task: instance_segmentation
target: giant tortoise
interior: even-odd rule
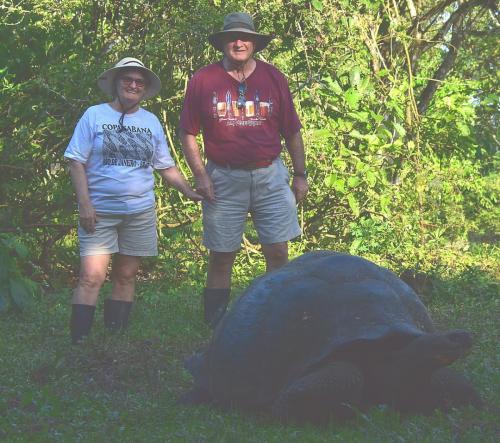
[[[281,420],[323,422],[333,417],[349,417],[357,410],[382,403],[404,412],[423,412],[463,405],[481,406],[480,397],[467,378],[447,366],[468,353],[472,344],[471,334],[463,330],[437,332],[426,309],[415,292],[392,272],[360,257],[328,251],[315,251],[303,255],[280,269],[256,279],[233,305],[219,323],[207,348],[186,360],[186,366],[194,378],[194,388],[180,399],[183,404],[209,403],[221,407],[268,412]]]

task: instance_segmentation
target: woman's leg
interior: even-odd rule
[[[134,298],[136,277],[140,264],[141,257],[120,254],[116,254],[114,257],[112,267],[112,292],[111,299],[123,301],[132,302]]]
[[[72,341],[75,345],[81,343],[90,332],[93,321],[96,303],[99,292],[105,278],[110,259],[110,254],[102,254],[104,255],[84,256],[81,257],[80,273],[78,284],[73,293],[72,308],[72,312],[70,322],[70,329]]]
[[[128,323],[128,320],[134,297],[135,289],[135,282],[140,263],[140,257],[120,254],[116,254],[113,261],[112,272],[112,282],[113,282],[111,299],[105,300],[104,309],[104,323],[106,328],[115,331],[125,329]]]
[[[103,255],[85,256],[81,256],[80,272],[78,284],[74,291],[72,303],[75,304],[82,304],[95,306],[96,304],[99,291],[105,279],[110,259],[110,254],[101,254]]]

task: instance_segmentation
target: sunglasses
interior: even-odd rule
[[[129,87],[133,83],[135,82],[136,87],[140,88],[144,88],[145,86],[145,82],[143,79],[135,78],[127,76],[123,76],[119,78],[121,82],[124,86]]]
[[[237,107],[240,108],[244,108],[246,103],[246,99],[245,95],[247,90],[247,84],[243,82],[239,84],[238,91]]]

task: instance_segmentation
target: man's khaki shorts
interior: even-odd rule
[[[156,216],[155,208],[151,208],[146,211],[134,214],[97,214],[97,222],[95,228],[95,232],[91,234],[87,233],[79,224],[78,229],[78,234],[80,246],[80,256],[87,256],[119,253],[124,255],[135,256],[157,256],[157,245]]]
[[[204,228],[203,243],[208,249],[218,252],[233,252],[240,248],[245,224],[248,213],[250,213],[261,244],[270,244],[284,242],[292,239],[302,234],[298,223],[295,197],[289,186],[289,174],[281,159],[277,158],[269,167],[250,170],[234,169],[227,167],[219,166],[209,161],[207,165],[207,171],[213,182],[215,194],[215,202],[203,201],[203,222]]]

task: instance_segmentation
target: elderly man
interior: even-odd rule
[[[209,42],[223,54],[222,61],[203,67],[195,73],[189,83],[180,120],[181,136],[184,154],[195,178],[197,192],[205,197],[203,204],[204,245],[210,250],[206,286],[203,296],[205,321],[214,327],[224,313],[230,296],[232,266],[241,243],[246,217],[250,213],[259,236],[268,272],[280,267],[288,262],[288,241],[301,234],[297,218],[296,203],[304,199],[308,190],[302,137],[300,131],[301,125],[295,109],[286,79],[282,73],[271,65],[255,59],[254,54],[267,46],[273,36],[257,33],[252,19],[247,13],[231,13],[224,18],[224,29],[209,36]],[[288,171],[280,158],[282,136],[293,163],[293,181],[290,189]],[[202,129],[207,165],[202,160],[196,137]]]

